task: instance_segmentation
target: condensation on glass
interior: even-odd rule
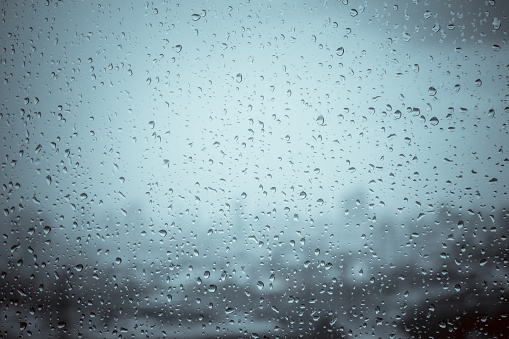
[[[368,338],[503,338],[509,336],[508,267],[508,83],[509,79],[507,33],[509,7],[505,1],[415,1],[401,2],[337,0],[311,1],[45,1],[3,1],[0,14],[2,80],[0,110],[1,168],[0,337],[71,338]]]

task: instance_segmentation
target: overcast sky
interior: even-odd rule
[[[5,8],[2,27],[4,91],[0,121],[4,159],[3,182],[19,182],[21,186],[4,208],[16,207],[21,198],[28,205],[34,196],[50,214],[73,214],[81,208],[88,211],[119,210],[129,204],[141,206],[146,213],[161,221],[188,209],[206,219],[234,200],[252,211],[288,208],[310,214],[341,209],[341,201],[354,192],[365,192],[365,202],[385,213],[396,214],[400,207],[410,216],[444,203],[458,206],[503,204],[509,178],[502,173],[507,147],[507,4],[484,2],[422,2],[393,6],[382,2],[324,1],[310,5],[304,2],[170,2],[157,6],[120,2],[107,4],[83,2],[52,2],[49,6],[12,4]]]

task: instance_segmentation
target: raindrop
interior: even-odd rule
[[[302,191],[299,196],[300,196],[301,199],[305,199],[307,196],[306,192]]]
[[[238,73],[236,76],[236,82],[238,83],[242,82],[242,80],[243,78],[241,73]]]
[[[119,257],[118,256],[115,260],[116,265],[117,264],[121,264],[122,263],[122,259]]]
[[[336,54],[339,56],[343,56],[344,52],[345,52],[344,47],[339,47],[338,49],[337,47]]]
[[[257,284],[258,289],[261,290],[264,288],[264,283],[262,281],[258,281]]]
[[[197,21],[200,20],[201,16],[200,14],[194,14],[191,16],[193,21]]]
[[[319,115],[316,120],[317,124],[321,126],[324,126],[325,125],[324,120],[324,119],[323,115]]]
[[[501,25],[501,20],[496,17],[495,17],[492,24],[494,29],[496,30],[500,29]]]
[[[429,121],[431,125],[435,126],[438,125],[439,121],[437,117],[432,117]]]
[[[437,91],[434,87],[429,87],[428,92],[429,95],[432,96],[436,95]]]
[[[475,85],[476,87],[480,87],[482,84],[482,80],[480,79],[476,79],[475,81]]]
[[[350,11],[350,15],[353,17],[357,16],[358,15],[358,11],[355,9],[351,9]]]

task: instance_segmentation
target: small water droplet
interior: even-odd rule
[[[345,51],[344,48],[345,47],[339,47],[338,49],[337,47],[336,54],[339,56],[343,56]]]
[[[429,87],[428,92],[429,95],[432,96],[436,95],[437,91],[434,87]]]
[[[240,73],[239,72],[236,76],[236,82],[238,83],[242,82],[243,78],[242,74]]]
[[[258,289],[261,290],[264,288],[264,283],[262,281],[258,281],[257,284]]]
[[[191,16],[193,21],[197,21],[200,20],[201,16],[200,14],[192,14],[192,16]]]
[[[358,11],[355,9],[351,9],[350,11],[350,15],[353,17],[357,16],[358,15]]]
[[[493,28],[496,30],[500,29],[501,25],[501,20],[496,17],[493,20]]]
[[[435,126],[438,125],[439,121],[437,117],[432,117],[429,121],[431,125]]]

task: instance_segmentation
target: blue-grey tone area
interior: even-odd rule
[[[1,1],[0,16],[0,237],[0,338],[81,338],[509,338],[509,172],[509,89],[508,2],[503,0],[321,1],[234,0],[230,1]]]

